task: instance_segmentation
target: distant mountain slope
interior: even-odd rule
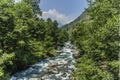
[[[63,26],[62,28],[65,30],[71,29],[72,28],[73,29],[78,22],[82,22],[88,20],[89,18],[89,16],[86,10],[81,14],[81,15],[72,22]]]
[[[87,24],[88,24],[92,21],[90,21],[90,16],[88,15],[87,8],[81,15],[72,22],[63,26],[62,25],[62,29],[68,33],[68,37],[70,40],[71,36],[71,35],[76,26],[77,23],[79,23],[83,22]]]

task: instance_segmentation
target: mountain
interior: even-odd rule
[[[88,23],[90,22],[88,22],[90,18],[89,14],[88,16],[87,8],[80,16],[70,23],[63,26],[62,27],[63,30],[67,31],[67,32],[69,35],[70,38],[70,35],[74,29],[77,23],[83,22]]]
[[[76,23],[88,20],[89,18],[89,16],[86,9],[80,16],[70,23],[63,26],[61,27],[64,29],[69,28],[73,28],[76,24]]]

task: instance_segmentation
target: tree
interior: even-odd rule
[[[61,41],[58,39],[63,39],[61,38],[65,35],[62,34],[61,36],[61,29],[57,27],[58,25],[57,21],[52,21],[50,18],[46,21],[43,20],[38,18],[37,15],[41,14],[39,3],[40,0],[21,0],[20,2],[16,3],[15,4],[14,0],[1,0],[0,3],[0,58],[0,80],[5,80],[9,78],[9,76],[17,72],[25,69],[32,65],[34,63],[44,58],[51,57],[49,56],[54,56],[55,53],[56,55],[56,49],[58,45],[59,42],[59,45]]]
[[[25,2],[30,5],[31,5],[33,11],[36,16],[38,15],[42,15],[42,14],[39,4],[40,4],[40,0],[22,0]]]
[[[91,4],[87,10],[87,11],[90,16],[89,21],[85,21],[78,23],[72,33],[72,40],[77,46],[79,50],[80,54],[79,58],[77,60],[77,65],[78,69],[75,73],[74,76],[77,78],[75,79],[84,80],[106,80],[104,79],[113,80],[118,80],[118,58],[119,48],[118,46],[119,42],[119,38],[118,29],[119,31],[118,25],[119,21],[118,17],[119,13],[118,4],[119,6],[120,1],[106,0],[97,0],[94,2],[89,4]],[[102,75],[105,74],[106,76]]]

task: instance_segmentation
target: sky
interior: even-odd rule
[[[42,18],[46,20],[47,18],[51,18],[53,20],[57,20],[60,25],[64,25],[69,23],[75,19],[79,16],[80,16],[80,15],[85,9],[86,8],[88,7],[88,4],[86,0],[41,0],[40,5],[40,7],[43,13],[42,14]]]
[[[46,20],[47,18],[51,18],[53,20],[58,20],[56,21],[60,24],[58,25],[61,26],[69,23],[76,19],[79,15],[80,16],[85,9],[86,7],[87,9],[88,5],[87,0],[41,0],[40,2],[40,6],[42,13],[42,18]],[[20,0],[14,0],[17,2],[22,1]]]

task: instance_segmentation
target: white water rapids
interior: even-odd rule
[[[75,70],[76,69],[74,65],[75,61],[74,57],[73,56],[74,52],[75,54],[75,47],[68,42],[66,43],[65,44],[60,53],[60,54],[57,55],[57,56],[46,59],[39,62],[31,66],[31,67],[24,71],[14,74],[9,80],[70,80],[70,76],[71,72]]]

